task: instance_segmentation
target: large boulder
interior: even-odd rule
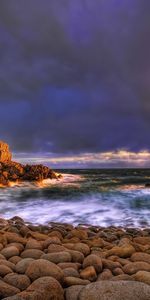
[[[150,287],[146,284],[138,282],[130,281],[100,281],[102,282],[92,283],[83,288],[79,294],[77,299],[80,300],[149,300],[150,298]]]
[[[57,280],[51,277],[43,277],[36,280],[24,291],[12,297],[8,297],[4,299],[7,300],[5,299],[9,300],[44,300],[64,300],[64,293],[63,289]]]
[[[10,151],[9,150],[9,145],[6,143],[2,141],[0,141],[0,162],[10,162],[12,158],[12,155]]]

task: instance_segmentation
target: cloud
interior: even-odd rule
[[[43,153],[37,153],[36,157],[35,154],[19,153],[21,154],[15,153],[14,156],[15,160],[18,160],[19,162],[26,163],[30,162],[35,164],[43,163],[49,165],[54,168],[70,168],[74,167],[79,168],[90,168],[88,167],[97,168],[114,168],[118,167],[123,168],[121,167],[134,168],[144,168],[150,167],[150,151],[145,150],[137,152],[132,152],[125,150],[117,150],[119,151],[110,152],[88,153],[67,156],[63,155],[57,155],[53,153],[48,153],[43,156]]]
[[[149,82],[150,74],[149,64],[150,56],[150,42],[148,38],[150,29],[149,11],[150,7],[150,1],[130,0],[123,1],[113,0],[109,1],[99,0],[94,1],[84,0],[49,0],[19,0],[0,0],[0,34],[1,38],[0,53],[0,136],[9,142],[14,150],[40,151],[52,151],[58,153],[78,153],[106,151],[125,147],[134,151],[150,148],[149,134],[150,124],[149,118],[150,108],[149,98],[150,94]]]

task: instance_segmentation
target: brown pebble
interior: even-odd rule
[[[89,266],[93,266],[98,274],[99,273],[102,271],[102,262],[101,258],[93,254],[92,254],[90,255],[89,255],[84,259],[83,264],[83,268],[85,268]]]
[[[28,250],[24,250],[21,254],[21,258],[29,258],[38,259],[44,254],[43,251],[36,249],[26,249]]]
[[[9,273],[11,274],[7,274],[4,278],[4,281],[9,284],[21,290],[22,291],[26,289],[27,289],[27,288],[30,284],[31,283],[29,278],[25,275],[16,274],[14,273]]]
[[[78,285],[86,285],[90,283],[90,281],[88,280],[84,280],[79,278],[71,277],[66,277],[65,276],[64,281],[65,286],[69,287],[67,286]]]
[[[97,278],[97,281],[105,280],[109,280],[112,279],[113,275],[111,271],[112,270],[106,269],[105,268],[102,272],[102,273],[99,274]]]
[[[67,262],[71,262],[71,257],[70,253],[66,252],[67,251],[63,251],[61,252],[52,253],[44,254],[41,256],[41,259],[43,259],[47,260],[56,264],[61,263]]]
[[[0,276],[3,277],[8,274],[13,272],[12,269],[5,265],[0,265]]]
[[[1,254],[5,256],[7,260],[8,259],[11,258],[13,256],[18,256],[19,254],[19,250],[14,246],[10,246],[6,248],[4,248],[1,252]]]
[[[97,279],[97,275],[94,267],[93,266],[89,266],[89,267],[84,268],[86,269],[81,270],[80,275],[80,276],[82,279],[86,279],[91,281],[95,281]]]
[[[31,263],[28,267],[25,274],[33,281],[40,277],[49,276],[53,277],[59,281],[59,282],[63,282],[64,275],[62,270],[55,264],[44,259],[39,259],[32,262]]]
[[[17,264],[18,262],[22,260],[22,258],[18,256],[12,256],[8,261],[12,262],[13,264]]]
[[[8,284],[1,280],[0,281],[0,299],[2,299],[6,297],[10,297],[14,295],[15,295],[21,291],[17,288]]]
[[[150,264],[149,264],[145,262],[133,262],[131,263],[130,263],[124,266],[123,269],[124,273],[131,275],[134,274],[139,271],[149,271],[150,273]]]
[[[63,271],[65,277],[75,277],[79,278],[80,276],[78,272],[75,268],[72,268],[68,267],[70,268],[65,268]]]

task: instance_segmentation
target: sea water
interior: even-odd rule
[[[150,170],[128,170],[124,169],[116,170],[99,170],[59,170],[63,175],[63,179],[59,180],[47,180],[40,184],[25,183],[7,188],[0,188],[0,217],[5,218],[10,218],[14,216],[21,216],[25,221],[37,224],[46,224],[50,222],[59,222],[77,224],[91,224],[101,226],[111,226],[146,227],[150,225],[150,188],[146,187],[150,182]]]

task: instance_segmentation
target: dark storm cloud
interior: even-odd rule
[[[150,4],[148,0],[143,1],[137,0],[112,0],[108,1],[100,0],[20,0],[0,0],[0,118],[1,122],[0,131],[1,138],[7,139],[15,150],[34,150],[76,153],[83,152],[94,152],[126,148],[133,150],[137,150],[150,148],[149,132],[150,126],[149,116],[150,110],[150,38],[150,20],[149,16]]]

